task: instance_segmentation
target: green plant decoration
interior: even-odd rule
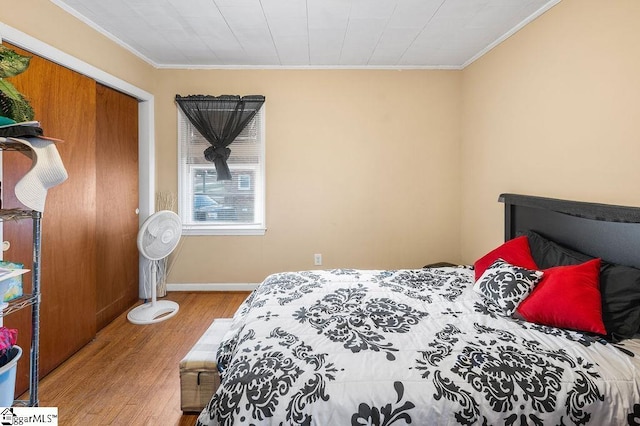
[[[13,77],[25,71],[28,67],[31,58],[20,54],[4,46],[0,45],[0,115],[7,117],[17,122],[32,121],[35,115],[33,109],[26,98],[9,82],[4,79]]]

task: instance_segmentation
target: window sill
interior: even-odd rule
[[[225,227],[221,226],[214,228],[206,226],[188,225],[183,225],[182,232],[183,235],[222,235],[231,236],[235,235],[238,236],[263,236],[266,232],[266,227],[237,227],[231,226]]]

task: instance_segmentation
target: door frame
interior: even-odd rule
[[[138,99],[138,161],[139,225],[155,211],[155,146],[153,142],[155,138],[154,121],[154,95],[98,68],[66,53],[17,29],[0,22],[0,41],[4,39],[13,44],[40,56],[93,79],[97,82]],[[143,282],[142,275],[144,259],[140,255],[139,260],[139,282]],[[2,233],[0,228],[0,242]]]

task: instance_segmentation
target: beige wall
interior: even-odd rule
[[[461,151],[462,193],[462,261],[469,262],[501,242],[503,235],[503,206],[495,201],[501,192],[510,192],[625,205],[640,206],[640,41],[640,3],[636,0],[565,0],[463,71],[462,116],[463,130]]]
[[[265,236],[215,237],[185,237],[168,281],[177,283],[220,282],[259,282],[269,273],[287,270],[314,269],[313,253],[323,253],[323,268],[351,267],[382,268],[420,267],[428,262],[459,259],[459,217],[460,183],[459,159],[460,73],[448,71],[256,70],[226,70],[208,71],[162,70],[159,74],[156,94],[158,151],[158,189],[176,192],[176,107],[173,100],[176,94],[262,94],[266,96],[267,178],[267,231]]]
[[[264,94],[267,98],[267,234],[263,237],[185,237],[170,277],[170,282],[257,282],[273,271],[313,268],[312,253],[323,253],[326,267],[412,267],[439,260],[470,262],[502,240],[502,205],[496,201],[502,191],[640,206],[639,190],[640,128],[640,30],[640,3],[636,0],[565,0],[463,71],[410,71],[156,70],[45,0],[0,1],[1,21],[156,95],[157,189],[176,192],[176,129],[175,94]]]
[[[264,94],[267,98],[267,230],[266,236],[219,237],[186,237],[173,264],[170,281],[178,283],[237,282],[259,282],[269,273],[285,270],[314,268],[313,253],[322,253],[326,268],[342,267],[385,268],[419,267],[428,262],[459,259],[460,145],[460,71],[366,71],[204,70],[196,71],[155,69],[46,0],[0,1],[2,22],[153,94],[156,107],[157,191],[176,191],[176,121],[175,94]]]

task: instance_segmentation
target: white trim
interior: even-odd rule
[[[154,111],[154,96],[150,93],[143,90],[123,80],[31,36],[5,24],[0,21],[0,36],[11,43],[30,51],[44,58],[85,75],[104,85],[125,93],[139,100],[138,112],[139,116],[138,132],[139,140],[139,153],[138,157],[139,169],[139,224],[155,211],[155,152],[154,139],[155,135],[154,126],[155,122]],[[143,265],[143,260],[140,256],[140,282],[144,282],[142,277]]]
[[[139,224],[141,225],[145,219],[155,212],[155,178],[156,174],[155,165],[155,145],[153,142],[155,139],[155,117],[154,113],[156,104],[152,95],[149,100],[138,103],[139,135],[138,157],[139,169]]]
[[[263,236],[266,232],[266,228],[262,227],[253,228],[253,229],[246,227],[241,228],[239,227],[231,227],[225,228],[221,225],[214,229],[210,226],[197,227],[197,225],[183,225],[183,235],[212,235],[235,236]]]
[[[562,0],[553,0],[543,6],[506,33],[490,44],[464,63],[462,65],[459,69],[463,69],[471,64],[510,37],[524,27],[559,3]]]
[[[394,70],[398,71],[409,70],[461,70],[465,67],[461,65],[359,65],[260,65],[215,65],[173,64],[166,65],[160,64],[155,67],[159,69],[176,70]]]
[[[54,47],[31,36],[5,24],[0,22],[0,34],[3,39],[61,65],[85,75],[105,85],[119,90],[142,101],[148,101],[153,99],[153,95],[90,64],[68,54]]]
[[[253,291],[260,285],[256,283],[167,283],[167,291],[183,291],[200,292],[223,291]]]

